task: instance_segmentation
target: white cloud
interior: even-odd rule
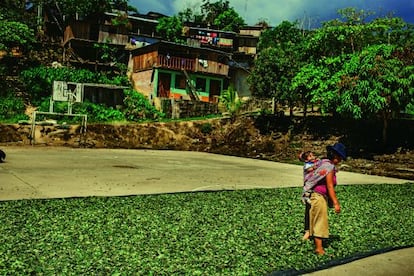
[[[200,0],[174,0],[172,4],[173,7],[176,12],[174,13],[177,13],[186,9],[189,8],[195,11],[195,12],[199,12],[202,1]]]
[[[170,2],[171,1],[157,0],[129,0],[129,5],[134,7],[138,9],[139,13],[144,14],[148,13],[150,11],[161,13],[167,15],[172,15],[176,12],[169,8],[168,2]]]

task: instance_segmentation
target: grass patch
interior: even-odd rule
[[[89,274],[188,275],[263,275],[274,271],[307,269],[319,266],[338,259],[385,248],[414,245],[414,204],[413,200],[414,184],[399,185],[374,185],[338,186],[337,190],[343,213],[338,216],[330,212],[331,233],[337,237],[329,243],[326,257],[314,256],[312,242],[301,242],[303,213],[304,209],[300,201],[300,188],[226,191],[119,197],[98,197],[44,200],[25,200],[0,202],[0,274],[62,274],[82,275]]]

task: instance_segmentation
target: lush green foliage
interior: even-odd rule
[[[3,3],[4,7],[0,7],[0,76],[0,88],[6,86],[4,81],[3,76],[6,75],[12,66],[7,59],[4,59],[4,56],[13,56],[13,50],[16,50],[20,52],[27,52],[32,46],[35,40],[34,31],[28,25],[23,22],[14,21],[20,17],[16,16],[17,3],[7,0],[6,3]],[[13,7],[9,11],[8,7]]]
[[[65,67],[61,68],[37,67],[26,70],[21,73],[21,79],[25,83],[33,105],[38,106],[40,111],[49,111],[49,101],[52,91],[52,85],[54,80],[63,80],[71,82],[88,83],[96,83],[111,84],[123,86],[129,85],[128,79],[124,76],[117,76],[110,78],[106,75],[102,73],[95,73],[88,70],[82,70],[69,68]],[[99,104],[87,103],[76,103],[73,107],[73,113],[88,114],[88,122],[123,121],[140,121],[146,119],[159,119],[166,116],[155,109],[143,95],[127,88],[125,91],[124,108],[120,110],[105,107]],[[55,112],[67,112],[67,103],[57,103],[55,106]]]
[[[74,109],[74,113],[81,114],[88,114],[88,122],[110,122],[117,121],[115,122],[125,121],[125,114],[120,110],[115,109],[111,107],[107,107],[100,104],[96,104],[88,102],[84,102],[80,104],[77,104]]]
[[[3,121],[17,122],[18,120],[22,120],[27,119],[27,117],[24,113],[25,109],[25,106],[22,98],[15,97],[12,93],[8,93],[8,94],[0,96],[0,120]]]
[[[65,67],[61,68],[37,67],[26,70],[21,73],[21,79],[25,83],[33,105],[38,106],[40,111],[49,111],[49,101],[52,91],[52,85],[54,80],[64,80],[70,82],[111,84],[123,86],[128,86],[129,82],[126,76],[116,76],[109,78],[106,74],[100,73],[95,73],[88,70],[82,70],[69,68]],[[144,96],[132,90],[125,90],[124,108],[120,110],[106,107],[100,104],[86,103],[76,103],[73,107],[73,113],[88,114],[88,122],[96,122],[123,121],[127,120],[132,121],[139,121],[145,119],[156,119],[161,118],[165,115],[156,110],[148,101]],[[54,107],[54,112],[67,112],[67,103],[56,103]],[[62,118],[69,122],[77,118]]]
[[[297,74],[304,62],[306,54],[303,50],[306,37],[306,33],[298,28],[296,23],[285,21],[274,28],[266,30],[261,36],[258,46],[260,53],[255,62],[255,66],[248,78],[253,94],[260,97],[271,97],[275,99],[275,102],[283,105],[287,103],[292,108],[301,98],[300,90],[291,85],[293,77]]]
[[[156,29],[159,35],[169,41],[175,42],[178,43],[183,42],[182,35],[183,25],[181,19],[177,16],[174,16],[170,17],[164,17],[159,19],[158,22]]]
[[[124,104],[125,106],[124,110],[125,116],[128,121],[140,121],[144,119],[159,119],[165,117],[165,115],[157,110],[148,100],[144,95],[133,90],[124,90],[125,95]]]
[[[298,74],[293,78],[292,87],[304,91],[304,97],[308,97],[312,103],[318,104],[323,112],[330,112],[357,119],[366,118],[380,118],[384,121],[383,134],[383,143],[387,142],[387,122],[397,114],[407,109],[409,105],[414,103],[414,62],[406,62],[400,58],[402,52],[406,52],[400,47],[387,44],[379,44],[371,46],[367,46],[361,51],[323,59],[317,65],[311,63],[301,68]]]
[[[336,237],[328,242],[326,255],[322,257],[314,255],[312,243],[301,241],[304,208],[299,199],[300,188],[189,193],[122,197],[8,201],[0,203],[1,236],[0,251],[0,274],[107,274],[170,275],[174,274],[191,275],[261,275],[276,271],[313,268],[334,260],[387,248],[414,245],[413,219],[414,205],[412,198],[414,184],[400,185],[379,185],[341,186],[337,188],[343,211],[340,215],[330,214],[331,234]]]
[[[2,0],[0,7],[0,16],[1,20],[7,20],[12,21],[19,22],[28,26],[32,29],[35,29],[36,25],[36,13],[33,11],[25,11],[26,0]],[[3,22],[2,25],[3,27]]]
[[[117,49],[113,47],[111,47],[111,45],[107,43],[95,43],[94,46],[95,49],[97,49],[97,55],[98,55],[97,59],[105,63],[109,63],[113,62],[114,64],[116,61],[116,53]]]
[[[297,29],[292,23],[283,22],[275,28],[267,31],[261,36],[258,47],[260,51],[253,71],[249,78],[250,85],[255,95],[267,97],[276,97],[278,102],[288,101],[291,105],[298,101],[305,107],[310,103],[319,105],[323,112],[355,118],[381,117],[384,121],[384,142],[386,137],[386,128],[387,120],[398,114],[414,101],[413,95],[414,67],[412,50],[414,33],[413,26],[406,23],[400,18],[390,17],[378,17],[369,22],[365,20],[373,14],[351,8],[347,8],[338,11],[341,17],[324,23],[320,28],[307,31]]]
[[[409,104],[404,112],[405,112],[410,115],[413,116],[414,116],[414,104]]]
[[[338,84],[340,96],[340,104],[337,111],[343,114],[349,114],[354,118],[358,118],[368,117],[373,114],[380,114],[384,119],[388,119],[392,117],[392,112],[399,112],[405,109],[408,104],[414,100],[414,64],[405,66],[402,61],[394,56],[396,46],[383,44],[379,44],[373,46],[367,47],[360,53],[351,55],[349,59],[343,64],[343,68],[337,74],[342,77]]]
[[[105,12],[110,11],[114,8],[115,9],[125,11],[136,11],[136,8],[128,6],[128,0],[91,0],[87,1],[71,0],[35,0],[32,2],[42,3],[48,5],[52,5],[56,2],[63,14],[64,14],[70,17],[75,15],[77,13],[84,16],[92,15]]]
[[[200,128],[201,133],[205,134],[209,134],[213,131],[213,127],[211,123],[203,123],[203,124],[199,126],[199,130]]]
[[[89,83],[96,83],[120,85],[129,85],[129,82],[126,76],[116,76],[112,78],[108,77],[105,73],[95,73],[91,71],[83,69],[75,69],[67,67],[55,68],[40,66],[41,67],[36,67],[23,71],[20,76],[21,80],[26,86],[28,92],[34,105],[37,105],[47,97],[51,96],[53,81],[57,80],[70,82]]]
[[[19,22],[6,20],[2,20],[0,16],[0,26],[1,24],[0,33],[0,50],[8,51],[12,48],[18,46],[22,49],[26,49],[30,47],[33,42],[35,41],[34,36],[34,31],[27,26],[26,24]]]
[[[88,102],[76,103],[73,106],[73,113],[80,114],[88,114],[88,122],[115,122],[128,121],[137,122],[145,120],[156,120],[164,118],[166,115],[158,111],[155,107],[151,105],[147,98],[143,95],[131,89],[126,89],[124,92],[125,96],[123,108],[120,110],[105,106],[101,104],[96,104]],[[60,113],[66,113],[68,109],[67,102],[58,102],[54,104],[54,111]],[[39,111],[49,111],[50,102],[49,98],[45,98],[39,106]],[[66,117],[60,117],[59,121],[64,120],[70,122],[78,120],[78,118]]]
[[[219,98],[219,102],[229,114],[233,117],[237,115],[239,111],[242,104],[242,102],[238,96],[238,94],[236,90],[235,90],[233,86],[228,86],[230,87],[226,90],[222,91],[222,92]]]
[[[227,10],[222,11],[214,20],[213,23],[218,28],[221,30],[225,31],[229,31],[238,32],[240,28],[241,27],[245,25],[246,25],[243,18],[236,12],[234,8],[233,9],[232,7]]]
[[[190,8],[187,8],[179,12],[178,13],[177,15],[181,22],[188,22],[201,23],[203,20],[203,15]]]
[[[251,87],[252,92],[256,97],[263,98],[271,98],[277,95],[277,84],[276,80],[280,75],[277,58],[278,57],[276,48],[269,47],[261,51],[257,58],[255,62],[255,66],[252,72],[248,77],[248,81]]]
[[[414,64],[413,59],[414,53],[412,49],[414,33],[413,26],[404,22],[401,18],[389,17],[376,18],[370,22],[365,22],[365,18],[371,15],[362,11],[358,12],[350,8],[339,11],[345,20],[336,19],[325,23],[323,27],[311,32],[305,44],[305,50],[311,55],[307,62],[294,77],[291,84],[293,89],[298,89],[302,95],[302,100],[320,105],[322,111],[358,119],[363,118],[381,118],[383,122],[383,144],[387,143],[388,121],[400,115],[402,111],[407,110],[414,103]]]
[[[125,121],[125,114],[120,110],[115,109],[111,107],[107,107],[101,104],[97,104],[86,101],[81,103],[74,103],[72,106],[72,114],[87,114],[87,120],[89,123],[94,122],[120,122]],[[48,119],[54,119],[61,123],[75,123],[79,124],[82,120],[81,117],[68,116],[64,116],[60,115],[56,116],[48,114],[47,115],[41,114],[37,114],[37,121]],[[53,112],[64,114],[68,112],[68,102],[55,102]],[[48,112],[50,105],[50,100],[47,98],[45,98],[38,107],[37,111]]]
[[[238,32],[238,31],[242,26],[246,25],[244,20],[237,12],[232,6],[231,8],[229,1],[220,0],[212,3],[208,0],[203,0],[199,11],[194,10],[190,8],[187,8],[177,14],[177,17],[183,22],[192,22],[204,25],[210,26],[214,26],[221,30]]]

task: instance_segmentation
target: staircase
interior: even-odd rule
[[[191,81],[191,79],[188,73],[185,69],[182,69],[183,72],[186,78],[186,82],[189,88],[188,91],[189,95],[191,99],[191,100],[198,101],[200,100],[197,93],[196,88]]]

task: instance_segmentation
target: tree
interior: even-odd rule
[[[213,3],[212,2],[211,4],[209,0],[203,0],[202,3],[203,3],[200,8],[201,12],[204,16],[203,21],[207,24],[212,25],[214,24],[214,20],[222,13],[230,9],[229,1],[225,0],[227,1],[220,0]]]
[[[400,18],[387,17],[374,19],[370,22],[365,22],[364,12],[357,12],[353,9],[346,9],[341,12],[346,20],[342,21],[337,19],[324,24],[322,28],[309,33],[309,40],[305,47],[305,51],[312,54],[306,65],[301,68],[292,81],[292,89],[302,89],[304,98],[308,99],[313,103],[320,105],[322,112],[328,112],[357,119],[381,116],[384,124],[383,133],[383,142],[386,143],[388,122],[394,115],[407,108],[413,100],[413,85],[414,78],[412,52],[414,30]]]
[[[182,11],[178,12],[178,14],[177,15],[182,22],[186,22],[201,23],[203,22],[203,15],[202,15],[198,12],[194,11],[194,9],[188,8],[187,8]]]
[[[311,102],[319,105],[322,112],[330,112],[355,119],[368,118],[381,118],[383,122],[383,144],[387,143],[388,122],[411,104],[414,104],[414,64],[413,60],[408,64],[401,57],[404,50],[393,45],[381,44],[365,47],[362,51],[334,58],[326,58],[319,65],[309,64],[301,68],[300,72],[293,78],[292,87],[304,87],[310,96]]]
[[[33,0],[34,3],[41,5],[50,6],[57,5],[63,14],[67,16],[71,17],[77,14],[84,16],[87,16],[112,11],[112,9],[121,10],[126,12],[129,11],[136,11],[136,9],[128,5],[128,0],[91,0],[87,1],[71,0]]]
[[[228,10],[224,11],[215,18],[213,22],[216,27],[221,30],[228,31],[239,32],[240,27],[245,25],[244,19],[233,9],[235,8],[229,8]]]
[[[342,19],[335,19],[323,23],[322,27],[312,31],[309,40],[308,46],[305,50],[316,57],[331,57],[358,52],[368,45],[381,44],[387,43],[402,46],[413,39],[413,27],[404,22],[401,18],[388,16],[376,18],[368,22],[365,20],[374,13],[365,10],[357,11],[354,7],[337,10]]]
[[[306,118],[306,112],[308,104],[313,103],[317,103],[321,106],[326,102],[319,100],[318,95],[323,95],[324,99],[329,96],[331,97],[330,101],[325,101],[329,103],[327,106],[322,106],[322,111],[328,110],[335,111],[329,108],[333,106],[333,102],[336,98],[335,92],[331,93],[327,92],[333,90],[327,90],[328,85],[328,81],[330,74],[328,68],[322,66],[318,66],[313,63],[309,63],[301,68],[297,74],[293,77],[291,85],[292,85],[292,89],[298,91],[298,94],[304,107],[304,115]],[[315,91],[321,91],[321,93],[315,93]]]
[[[357,119],[366,117],[379,116],[383,121],[383,141],[386,145],[387,139],[388,121],[406,109],[407,105],[414,102],[414,62],[406,66],[398,57],[396,46],[385,44],[380,44],[366,47],[361,52],[351,55],[348,61],[344,63],[342,70],[337,73],[341,76],[341,80],[338,84],[338,90],[340,98],[340,105],[336,108],[341,114],[345,114]]]
[[[27,26],[26,24],[14,21],[4,20],[0,14],[0,26],[1,24],[0,33],[0,88],[6,86],[4,76],[8,74],[8,71],[11,71],[13,61],[5,57],[12,56],[13,51],[17,50],[21,52],[25,52],[31,48],[32,44],[35,40],[34,31]],[[0,95],[7,91],[0,89]]]
[[[195,23],[201,25],[211,26],[220,30],[238,32],[241,27],[246,25],[244,20],[236,11],[233,7],[230,7],[229,1],[225,1],[221,0],[212,3],[208,0],[203,0],[199,11],[192,8],[187,8],[182,11],[178,12],[177,17],[183,22],[190,22]]]
[[[248,82],[252,91],[253,96],[264,98],[271,98],[277,96],[277,90],[276,79],[278,78],[278,74],[280,70],[277,65],[278,63],[276,49],[272,48],[268,48],[261,51],[256,60],[253,70],[248,77]]]
[[[304,55],[302,49],[302,44],[305,38],[302,31],[296,27],[296,23],[285,21],[273,29],[267,30],[262,34],[258,44],[259,54],[252,72],[248,78],[248,80],[254,95],[261,97],[274,97],[277,103],[283,104],[287,102],[290,107],[291,114],[292,116],[294,103],[298,100],[298,90],[292,88],[291,83],[292,79],[299,70],[302,65]]]
[[[156,30],[160,36],[164,38],[165,40],[172,41],[178,43],[182,43],[183,41],[181,37],[182,37],[183,24],[179,17],[179,16],[174,15],[176,16],[168,17],[163,17],[158,20],[158,24],[157,25]]]
[[[211,4],[209,0],[203,0],[203,4],[201,6],[201,12],[204,16],[202,22],[208,25],[213,25],[222,30],[238,32],[240,28],[245,25],[244,19],[237,13],[233,7],[230,7],[229,1],[220,0]]]
[[[15,47],[20,47],[23,49],[28,49],[31,43],[35,42],[34,31],[29,28],[26,24],[14,21],[4,20],[0,17],[0,23],[2,27],[0,29],[0,50],[8,51]]]

